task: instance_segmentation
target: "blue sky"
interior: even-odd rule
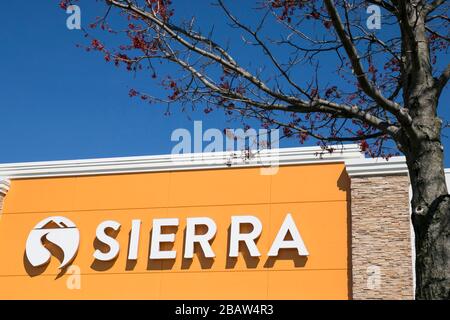
[[[169,117],[164,115],[165,106],[149,105],[128,97],[128,89],[142,87],[144,77],[119,70],[104,62],[100,56],[94,53],[87,53],[74,45],[86,42],[81,31],[66,29],[67,14],[59,8],[58,1],[9,1],[0,12],[1,27],[0,32],[1,47],[0,56],[0,117],[2,132],[0,143],[0,163],[30,161],[91,158],[158,154],[169,153],[175,144],[169,140],[173,130],[181,127],[193,130],[192,120],[203,120],[205,129],[211,127],[222,128],[231,126],[218,111],[206,116],[201,112],[195,112],[188,115],[176,111]],[[91,22],[93,17],[102,13],[97,5],[82,6],[82,26]],[[168,95],[158,86],[145,83],[147,93]],[[200,12],[208,22],[214,22],[214,8]],[[448,91],[441,99],[441,108],[448,106],[449,96]],[[281,146],[297,146],[297,141],[283,141]],[[450,152],[446,152],[446,167],[450,167]],[[444,145],[449,147],[449,139],[444,139]],[[447,118],[448,110],[442,113]]]

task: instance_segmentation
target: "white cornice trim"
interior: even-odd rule
[[[9,179],[4,178],[0,177],[0,195],[6,195],[10,188],[10,183]]]
[[[73,176],[151,172],[166,171],[212,169],[244,167],[259,167],[296,164],[314,164],[336,162],[346,162],[351,159],[364,159],[357,144],[350,144],[341,146],[336,146],[334,152],[330,153],[318,147],[304,147],[263,150],[246,160],[243,152],[223,152],[168,155],[146,156],[77,160],[0,164],[0,175],[10,179]]]
[[[55,161],[0,164],[0,177],[7,177],[0,180],[0,192],[5,193],[9,190],[9,179],[76,176],[133,173],[212,169],[252,167],[260,167],[283,165],[334,163],[343,162],[350,177],[362,176],[407,175],[407,169],[405,157],[393,157],[387,160],[380,158],[375,159],[365,158],[356,143],[337,147],[333,153],[325,152],[319,147],[304,147],[263,150],[246,160],[243,152],[223,152],[186,154],[126,157],[76,160]],[[445,173],[450,173],[450,169],[446,169]]]
[[[407,166],[405,157],[400,156],[398,157],[392,157],[388,160],[381,158],[374,158],[352,159],[346,160],[346,168],[347,172],[350,177],[359,176],[365,176],[388,175],[404,175],[408,174]]]

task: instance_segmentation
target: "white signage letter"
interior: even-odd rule
[[[128,260],[137,260],[138,254],[139,239],[140,233],[141,220],[137,219],[136,220],[132,220],[132,227],[130,236],[130,240],[128,256]]]
[[[214,253],[209,242],[213,238],[217,231],[217,227],[215,223],[212,219],[205,217],[200,217],[198,218],[187,218],[186,234],[185,245],[185,251],[184,258],[193,258],[194,252],[194,244],[195,242],[199,243],[204,253],[205,257],[210,258],[215,257]],[[208,230],[205,234],[199,235],[195,235],[195,230],[197,225],[203,225],[207,226]]]
[[[116,258],[120,250],[120,246],[117,240],[113,238],[106,234],[106,229],[110,228],[116,231],[120,230],[120,223],[111,220],[107,220],[98,225],[96,232],[96,236],[99,241],[105,244],[111,248],[107,253],[103,253],[103,252],[99,250],[95,250],[94,255],[95,259],[102,261],[110,261]]]
[[[244,241],[252,257],[261,256],[261,255],[256,245],[255,241],[260,235],[262,231],[262,226],[261,221],[257,218],[253,216],[232,216],[231,221],[230,247],[229,256],[232,257],[238,257],[239,245],[239,241]],[[249,233],[241,234],[240,231],[240,224],[250,224],[253,226],[253,230]]]
[[[303,241],[292,217],[290,213],[288,213],[282,225],[279,230],[277,235],[269,251],[268,256],[277,256],[279,252],[279,249],[287,249],[292,248],[297,249],[299,256],[308,256],[309,254]],[[292,240],[284,240],[288,232],[292,235]]]
[[[165,219],[153,219],[153,225],[151,241],[150,259],[174,259],[176,256],[176,251],[160,251],[160,243],[165,242],[175,242],[175,233],[167,234],[162,234],[161,232],[162,226],[179,226],[179,219],[175,218],[167,218]]]

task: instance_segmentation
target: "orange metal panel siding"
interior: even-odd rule
[[[349,279],[348,204],[349,182],[343,164],[282,166],[275,176],[263,176],[257,168],[187,171],[95,176],[14,180],[5,202],[4,211],[0,218],[0,298],[32,298],[69,299],[73,298],[176,299],[343,299],[349,298]],[[66,285],[69,274],[58,275],[59,261],[53,257],[49,265],[37,269],[29,266],[24,255],[26,240],[30,231],[41,220],[52,215],[61,215],[73,220],[80,230],[80,248],[73,263],[81,269],[81,290],[69,290]],[[238,258],[228,258],[228,231],[232,215],[255,215],[262,221],[263,231],[257,243],[262,256],[258,258],[250,257],[244,248]],[[208,216],[216,222],[218,231],[212,243],[216,258],[210,259],[197,255],[192,259],[183,259],[184,231],[187,217]],[[178,251],[175,260],[156,261],[148,259],[152,218],[180,218],[180,225],[176,229],[176,240],[174,244],[163,244],[164,248]],[[309,258],[299,257],[290,250],[282,250],[277,258],[268,258],[267,253],[278,230],[287,213],[291,212],[310,254]],[[105,220],[115,220],[122,224],[117,236],[121,249],[118,258],[111,263],[94,261],[93,253],[98,244],[95,240],[95,231],[98,224]],[[138,262],[127,261],[129,235],[132,219],[142,219]]]

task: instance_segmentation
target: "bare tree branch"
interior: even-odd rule
[[[315,98],[310,101],[302,100],[290,95],[286,95],[279,91],[275,91],[269,88],[262,80],[245,69],[238,64],[229,56],[226,58],[205,50],[181,36],[180,33],[192,39],[208,43],[214,43],[186,30],[179,32],[182,28],[178,26],[174,29],[173,25],[163,21],[151,13],[141,9],[130,2],[125,3],[115,0],[110,0],[111,4],[123,9],[126,9],[151,22],[166,32],[174,40],[189,50],[214,61],[229,70],[241,76],[258,88],[267,94],[286,103],[287,106],[283,105],[265,104],[231,92],[222,89],[208,80],[203,74],[188,63],[176,57],[176,53],[171,53],[169,56],[171,60],[177,63],[190,72],[211,90],[225,97],[253,105],[266,110],[277,110],[281,111],[305,113],[316,112],[322,112],[344,117],[353,117],[365,122],[389,135],[395,135],[399,129],[396,126],[390,125],[385,121],[356,106],[350,106],[329,101],[325,99]],[[220,48],[217,44],[213,48]]]
[[[436,83],[436,87],[438,91],[438,95],[439,95],[447,84],[450,77],[450,64],[448,64],[446,68],[437,80]]]
[[[436,9],[446,1],[444,0],[435,0],[430,3],[431,4],[426,4],[425,7],[425,15],[428,15]]]
[[[396,8],[386,1],[380,0],[368,0],[368,2],[382,7],[390,12],[394,14],[396,14],[397,11]]]
[[[334,0],[325,0],[326,6],[331,18],[336,31],[343,44],[349,58],[358,81],[365,93],[376,101],[381,106],[396,116],[401,122],[410,123],[411,119],[404,113],[400,113],[401,106],[394,102],[389,100],[382,95],[381,92],[370,83],[361,64],[357,50],[350,38],[346,33],[341,19],[334,4]]]

